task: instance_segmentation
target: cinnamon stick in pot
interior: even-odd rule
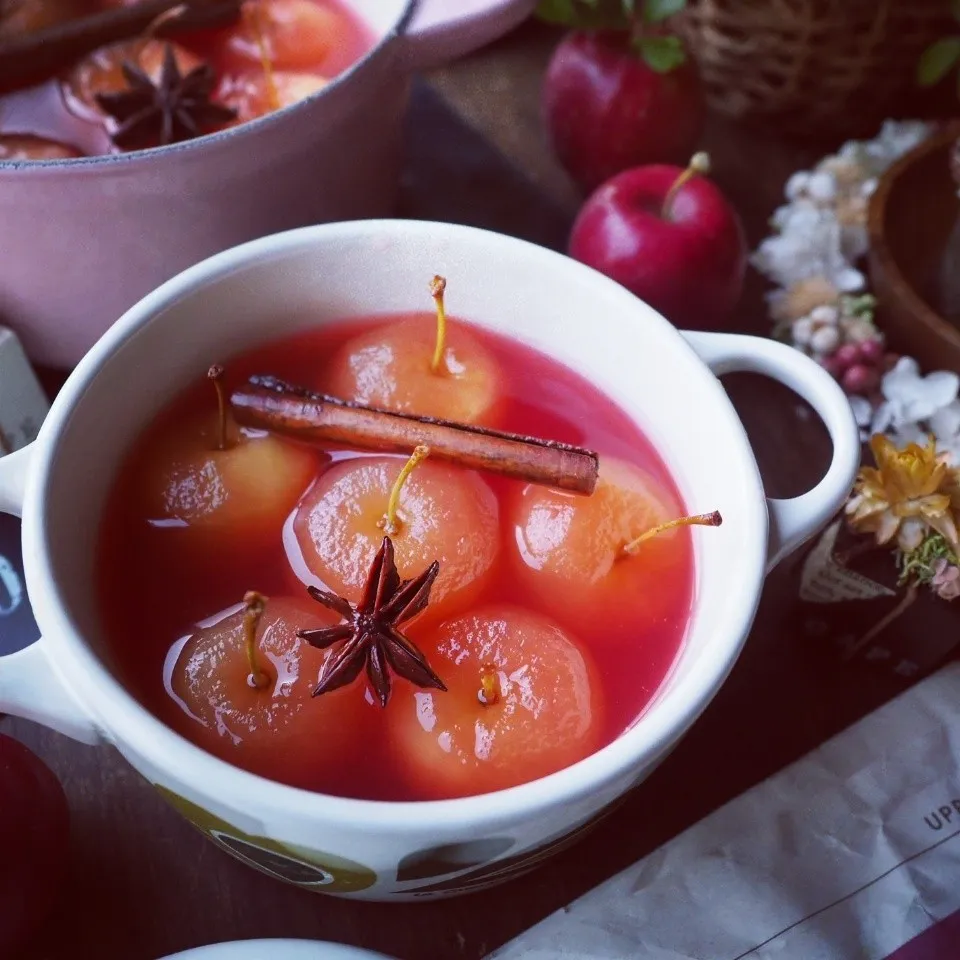
[[[316,393],[269,376],[254,376],[232,393],[230,401],[235,420],[239,425],[266,430],[306,442],[324,442],[358,449],[408,453],[421,444],[429,447],[432,458],[583,494],[592,494],[598,478],[598,454],[572,445],[433,418],[391,412]]]

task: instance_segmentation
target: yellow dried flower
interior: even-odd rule
[[[839,224],[846,227],[866,227],[868,206],[866,198],[859,196],[850,196],[839,200],[836,205],[835,211]]]
[[[820,169],[832,175],[840,191],[851,191],[861,186],[869,177],[869,171],[862,165],[852,160],[836,157],[826,159],[822,164]]]
[[[834,284],[823,276],[814,276],[797,281],[788,288],[777,293],[770,299],[771,316],[778,322],[790,322],[806,316],[817,306],[826,305],[836,305],[840,298],[840,292]]]
[[[898,547],[905,552],[916,550],[931,530],[938,531],[956,550],[958,535],[950,490],[957,489],[957,502],[960,503],[960,484],[943,457],[937,455],[935,439],[931,436],[925,448],[913,442],[900,451],[886,435],[875,434],[870,443],[877,467],[862,467],[846,509],[850,525],[860,533],[873,533],[879,545],[887,544],[896,537]]]

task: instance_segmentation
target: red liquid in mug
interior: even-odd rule
[[[694,564],[691,534],[684,528],[671,533],[671,564],[643,575],[644,582],[621,589],[623,602],[611,602],[608,593],[595,607],[575,608],[531,587],[517,543],[516,507],[525,483],[483,472],[467,478],[490,489],[499,509],[499,553],[478,591],[439,615],[430,609],[404,632],[419,645],[429,638],[430,664],[447,680],[451,692],[425,691],[396,676],[388,708],[374,704],[364,673],[345,689],[304,701],[295,738],[271,745],[269,728],[255,731],[259,749],[250,754],[236,750],[228,733],[211,731],[217,717],[193,718],[172,695],[182,639],[198,630],[196,624],[235,609],[248,589],[292,600],[295,610],[287,619],[323,614],[291,567],[293,515],[250,524],[250,530],[190,529],[189,525],[153,524],[143,489],[152,464],[163,463],[191,419],[217,409],[212,388],[203,375],[149,427],[131,451],[106,505],[98,560],[101,608],[111,666],[133,695],[172,728],[230,761],[286,783],[334,795],[400,801],[483,793],[552,772],[524,756],[540,746],[537,716],[563,717],[564,729],[587,731],[586,754],[608,744],[636,720],[667,676],[683,642],[693,595]],[[666,468],[637,425],[602,392],[575,372],[529,347],[455,320],[453,329],[467,330],[498,366],[499,399],[480,420],[485,426],[580,445],[599,452],[601,464],[612,457],[644,470],[664,498],[686,513]],[[508,730],[506,767],[488,775],[480,726],[464,757],[432,741],[431,723],[444,723],[454,696],[470,698],[478,664],[471,661],[467,677],[457,676],[456,657],[447,657],[471,616],[490,610],[509,610],[527,629],[530,656],[547,675],[535,692],[548,698],[525,717],[523,731]],[[339,349],[352,338],[393,317],[336,325],[270,343],[228,363],[227,388],[254,374],[271,374],[295,384],[323,390]],[[564,686],[570,648],[550,646],[557,631],[572,639],[589,666],[593,712],[578,718],[582,682]],[[342,450],[329,457],[310,447],[318,455],[303,484],[305,496],[326,470],[343,470],[345,461],[372,455]],[[640,616],[632,597],[645,591],[661,604],[655,617]],[[234,656],[232,686],[244,698],[243,662]],[[307,448],[280,440],[297,452],[299,471]],[[560,767],[581,757],[552,753]],[[548,703],[550,690],[563,690],[561,704]],[[433,317],[423,314],[420,321],[432,330]],[[323,655],[314,650],[313,670]]]
[[[258,22],[270,61],[280,105],[285,107],[311,94],[363,57],[375,45],[374,33],[342,0],[258,0],[245,4],[246,15],[227,28],[179,34],[169,39],[176,49],[182,74],[204,62],[213,68],[218,82],[212,100],[235,109],[238,116],[222,126],[233,126],[272,111],[258,44],[252,31]],[[138,52],[136,40],[99,49],[65,70],[62,77],[0,97],[0,160],[54,159],[119,152],[108,137],[112,122],[95,105],[94,94],[127,89],[119,67],[123,60],[135,60],[151,76],[159,70],[165,41],[156,39]],[[17,0],[6,13],[0,12],[0,36],[27,33],[123,4],[125,0]]]

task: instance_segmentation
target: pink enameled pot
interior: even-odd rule
[[[16,330],[33,362],[61,368],[73,367],[115,320],[149,291],[194,263],[237,244],[286,229],[323,222],[382,216],[391,213],[399,178],[402,125],[413,71],[438,65],[480,47],[520,23],[533,9],[535,0],[350,0],[350,5],[379,38],[372,51],[318,93],[297,104],[247,124],[178,145],[132,153],[61,161],[0,162],[0,321]]]

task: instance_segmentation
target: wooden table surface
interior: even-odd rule
[[[671,758],[585,841],[534,873],[496,889],[448,901],[389,905],[338,900],[289,888],[238,863],[195,833],[109,747],[87,748],[26,723],[8,719],[1,725],[35,749],[61,777],[69,797],[73,824],[69,886],[51,925],[26,953],[30,960],[89,958],[148,960],[203,943],[254,937],[300,937],[336,940],[377,950],[398,958],[478,958],[641,856],[738,793],[798,757],[889,697],[895,690],[885,677],[847,673],[815,656],[790,630],[791,571],[786,567],[771,577],[748,648],[723,691]],[[444,163],[462,163],[458,189],[476,202],[441,199],[431,182],[406,183],[405,204],[419,215],[501,221],[504,230],[561,246],[564,230],[580,199],[546,148],[538,116],[539,80],[557,34],[531,23],[494,46],[429,78],[443,98],[519,167],[550,201],[537,222],[500,195],[484,164],[470,170],[469,148],[459,145],[460,159],[448,157],[443,136],[417,140],[410,149],[444,176]],[[747,425],[772,496],[798,494],[818,478],[827,460],[825,432],[787,390],[744,376],[724,380]],[[716,179],[743,215],[752,247],[761,239],[788,174],[826,151],[777,141],[774,135],[742,130],[713,118],[703,143],[713,156]],[[739,330],[767,334],[761,283],[752,277],[736,325]]]

